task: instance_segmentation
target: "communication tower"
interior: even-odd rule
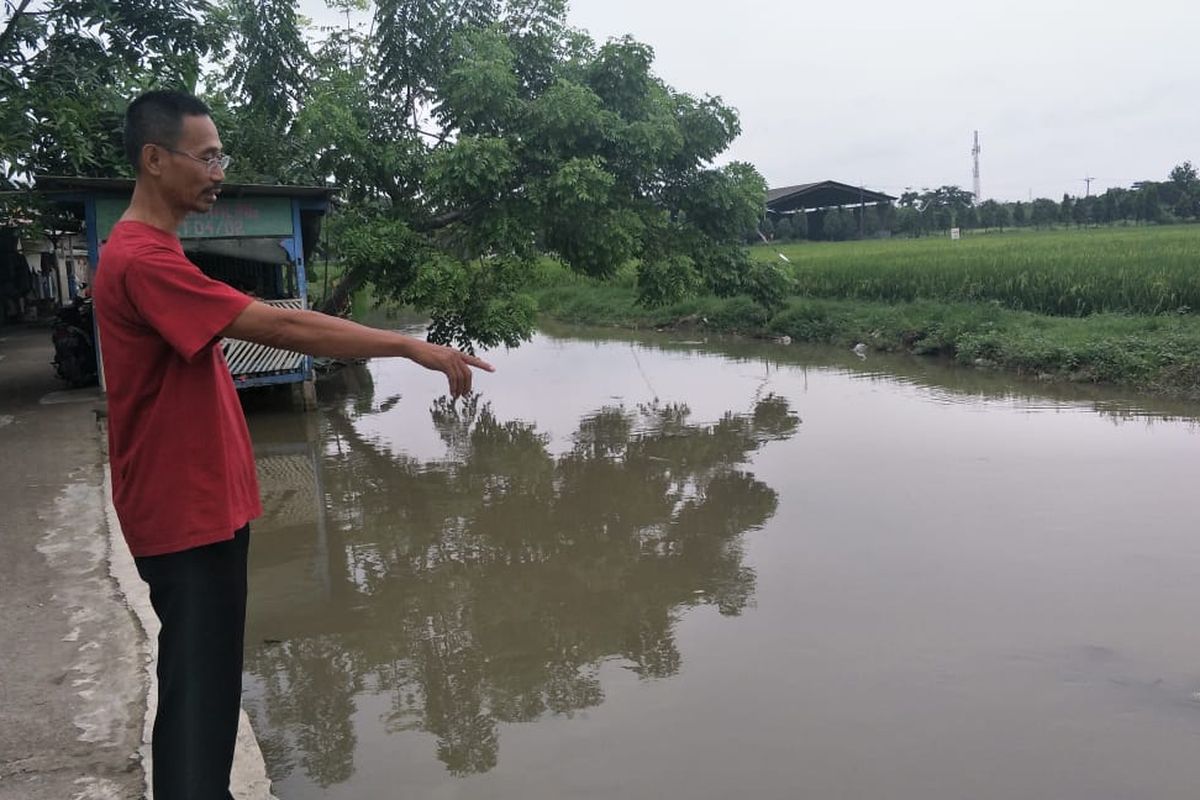
[[[973,158],[973,189],[975,202],[979,203],[981,199],[980,171],[979,160],[981,149],[979,142],[979,134],[977,130],[974,133],[974,143],[971,151]]]

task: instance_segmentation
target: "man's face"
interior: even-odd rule
[[[190,212],[207,213],[216,202],[225,174],[219,166],[210,168],[206,161],[222,155],[222,144],[215,125],[209,116],[184,116],[179,139],[173,148],[161,148],[161,184],[177,208],[185,208]]]

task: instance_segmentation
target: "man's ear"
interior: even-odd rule
[[[148,174],[158,177],[162,175],[163,169],[163,150],[155,144],[148,143],[143,145],[141,153],[141,173]]]

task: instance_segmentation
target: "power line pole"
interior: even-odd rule
[[[975,203],[981,202],[981,193],[980,170],[979,158],[981,151],[979,140],[979,134],[977,130],[974,133],[974,144],[971,151],[973,158],[973,188]]]
[[[1085,196],[1090,197],[1090,188],[1091,182],[1096,178],[1088,176],[1080,179],[1085,182],[1086,190]]]

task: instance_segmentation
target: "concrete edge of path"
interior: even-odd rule
[[[150,742],[157,699],[156,659],[159,624],[151,606],[148,588],[138,574],[133,559],[124,542],[123,534],[112,501],[111,466],[105,461],[104,466],[104,501],[108,535],[107,548],[110,573],[129,607],[133,612],[143,632],[144,674],[147,689],[146,712],[139,754],[145,777],[145,797],[152,798],[152,762]],[[237,800],[277,800],[271,791],[271,783],[267,775],[263,756],[244,707],[240,715],[237,744],[229,789]]]

